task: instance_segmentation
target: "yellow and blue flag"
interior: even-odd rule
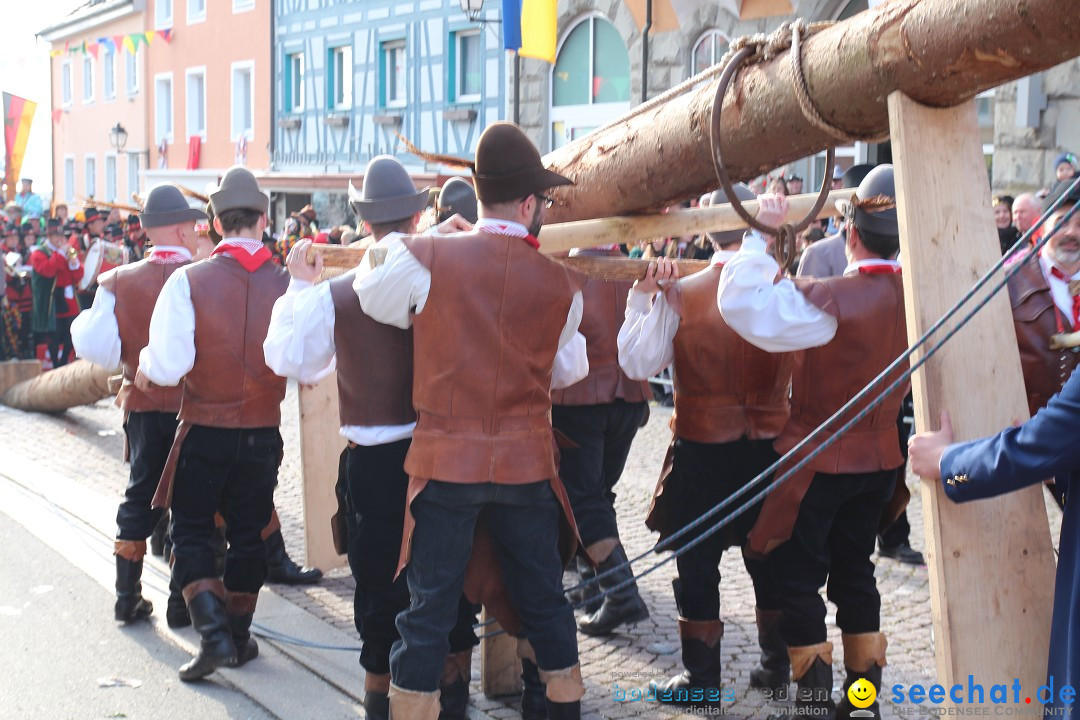
[[[502,0],[503,16],[504,49],[516,51],[520,56],[535,58],[554,64],[556,57],[557,31],[557,13],[556,0]]]

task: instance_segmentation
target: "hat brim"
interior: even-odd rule
[[[393,198],[367,201],[356,199],[352,201],[353,209],[363,221],[373,224],[384,224],[403,220],[423,211],[427,204],[429,189],[425,187],[414,195],[409,195]]]
[[[504,175],[492,175],[474,174],[477,197],[480,202],[488,204],[507,202],[541,192],[553,187],[574,185],[572,180],[560,174],[542,167],[526,169],[515,173]]]
[[[162,227],[176,225],[189,221],[206,220],[208,216],[203,211],[193,208],[187,208],[167,212],[153,213],[140,213],[138,217],[142,228],[149,228]]]
[[[231,187],[220,189],[211,195],[210,200],[214,214],[218,216],[230,210],[241,209],[267,214],[269,210],[269,196],[263,191],[248,187]]]

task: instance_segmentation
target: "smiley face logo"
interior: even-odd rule
[[[847,697],[850,703],[855,707],[860,709],[869,707],[876,700],[876,690],[873,684],[868,680],[864,678],[858,678],[849,688],[847,692]]]

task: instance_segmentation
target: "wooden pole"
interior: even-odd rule
[[[111,396],[109,378],[114,372],[80,359],[15,385],[6,390],[0,399],[3,404],[21,410],[35,412],[58,413],[74,407],[91,404]]]
[[[1080,55],[1080,28],[1074,0],[890,0],[812,36],[803,45],[803,68],[811,100],[826,121],[851,135],[874,137],[886,134],[889,126],[885,97],[898,90],[927,105],[945,107],[957,104],[991,87],[1038,72]],[[552,189],[550,193],[561,202],[548,213],[549,223],[630,214],[695,197],[718,186],[711,153],[711,127],[716,79],[639,115],[565,145],[545,156],[545,164],[575,180],[576,186]],[[809,124],[799,106],[787,51],[742,71],[730,86],[724,105],[721,132],[725,160],[733,180],[746,180],[839,143],[836,137]]]
[[[987,685],[1021,679],[1020,707],[1045,680],[1055,566],[1041,485],[993,499],[961,505],[948,501],[939,483],[922,484],[938,682],[946,686],[967,683],[968,675]],[[1000,256],[974,102],[947,109],[930,109],[897,92],[889,97],[909,338],[912,342],[953,305]],[[994,434],[1028,412],[1007,292],[1002,291],[912,378],[918,429],[938,428],[941,409],[948,409],[959,440]]]

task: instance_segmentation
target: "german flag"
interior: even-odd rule
[[[3,97],[5,150],[6,154],[4,179],[7,185],[6,201],[14,198],[16,185],[22,166],[33,116],[36,109],[36,103],[4,92]]]

